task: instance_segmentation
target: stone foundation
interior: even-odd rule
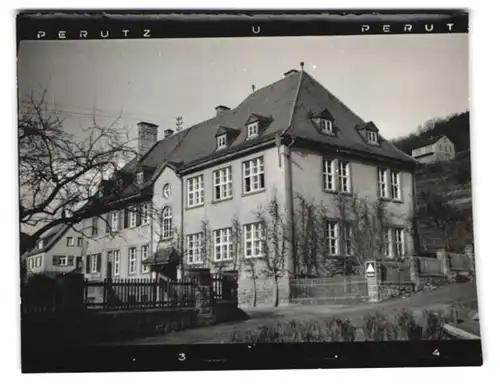
[[[272,278],[258,277],[255,281],[256,293],[257,295],[256,306],[273,306],[274,283]],[[252,304],[254,292],[254,284],[253,279],[246,277],[240,277],[238,284],[238,304],[241,306],[251,306]],[[289,279],[285,277],[278,280],[278,285],[279,305],[288,305],[290,301],[290,292]]]

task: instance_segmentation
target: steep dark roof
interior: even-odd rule
[[[290,128],[295,136],[337,147],[348,149],[409,163],[416,163],[414,159],[401,151],[381,137],[379,146],[368,145],[356,130],[356,125],[363,124],[363,120],[348,108],[325,88],[308,74],[304,72],[294,72],[280,80],[249,95],[240,105],[220,115],[193,126],[158,142],[140,163],[153,167],[157,167],[166,161],[182,162],[184,167],[203,158],[215,156],[214,145],[215,136],[220,133],[221,127],[243,130],[250,115],[257,114],[261,117],[273,119],[262,133],[257,140],[268,140],[269,136]],[[320,113],[326,110],[331,113],[340,132],[334,137],[318,132],[308,113]],[[219,152],[224,154],[234,150],[238,146],[243,147],[246,143],[246,132],[240,132],[232,144],[232,148]]]
[[[423,147],[427,146],[432,145],[445,136],[446,135],[436,135],[434,136],[422,135],[419,139],[412,143],[412,149],[414,150]]]
[[[38,244],[31,250],[27,252],[23,255],[23,258],[29,257],[41,253],[46,252],[52,248],[57,242],[66,232],[70,227],[69,225],[65,224],[58,224],[48,231],[41,239],[44,243],[42,249],[38,248]]]

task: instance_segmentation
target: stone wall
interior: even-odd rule
[[[260,277],[255,279],[256,297],[257,295],[256,305],[266,305],[273,306],[274,290],[274,284],[272,278]],[[238,284],[238,302],[240,306],[251,306],[253,301],[254,291],[254,280],[248,277],[240,277]],[[279,304],[289,304],[290,292],[289,279],[285,277],[278,280],[278,288]]]
[[[415,290],[415,285],[411,282],[382,282],[379,287],[379,295],[381,301],[387,300],[393,298],[399,298],[403,296],[408,296],[412,294]]]

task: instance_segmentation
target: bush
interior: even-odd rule
[[[293,320],[286,322],[277,322],[273,324],[260,327],[256,330],[242,331],[234,331],[230,339],[231,343],[298,343],[331,342],[376,341],[415,340],[439,340],[448,339],[443,330],[443,324],[450,321],[452,316],[442,311],[424,311],[418,321],[413,312],[403,309],[404,310],[387,314],[379,312],[369,314],[355,322],[349,318],[340,319],[334,318],[320,320],[304,321]]]

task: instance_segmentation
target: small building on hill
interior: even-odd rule
[[[423,137],[416,143],[412,151],[412,157],[423,163],[429,163],[438,161],[451,160],[455,158],[455,147],[452,141],[446,135],[436,135],[438,136]]]

